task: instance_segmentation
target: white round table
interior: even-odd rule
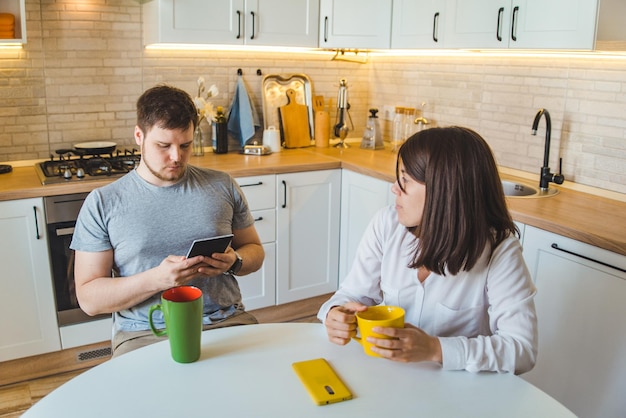
[[[428,363],[402,363],[366,356],[358,343],[352,342],[345,346],[338,346],[329,342],[323,325],[288,323],[239,326],[202,332],[202,356],[196,363],[178,364],[171,359],[168,340],[147,346],[101,364],[72,379],[43,398],[24,414],[23,418],[46,417],[107,417],[323,417],[518,417],[574,417],[572,413],[554,399],[521,378],[510,374],[482,373],[475,374],[464,371],[443,371],[439,365]],[[355,396],[352,400],[321,406],[315,405],[291,368],[292,362],[325,357]]]

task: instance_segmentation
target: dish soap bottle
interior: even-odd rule
[[[384,144],[379,120],[377,114],[379,109],[375,108],[371,108],[369,111],[370,112],[361,144],[360,148],[369,149],[384,149]]]
[[[228,144],[227,127],[227,123],[222,106],[217,106],[215,120],[213,124],[212,135],[213,149],[215,154],[223,154],[228,152]]]

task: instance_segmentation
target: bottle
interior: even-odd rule
[[[368,118],[364,133],[362,139],[361,143],[360,148],[365,149],[375,149],[376,131],[376,127],[375,123],[377,119],[376,118],[375,114],[377,111],[377,109],[370,109],[370,115]]]
[[[194,131],[192,147],[192,154],[195,156],[203,156],[204,154],[203,141],[203,135],[200,127],[200,123],[198,123],[198,124]]]
[[[218,106],[216,110],[216,115],[215,120],[213,124],[213,130],[212,134],[213,140],[213,147],[214,153],[219,154],[223,154],[228,152],[228,144],[227,127],[227,123],[222,106]]]

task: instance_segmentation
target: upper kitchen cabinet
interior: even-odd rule
[[[446,13],[445,38],[447,47],[456,48],[505,48],[528,49],[593,49],[594,43],[598,1],[593,0],[446,0]]]
[[[144,44],[166,43],[274,46],[317,47],[319,12],[319,0],[291,0],[287,2],[280,0],[152,0],[143,5]]]
[[[0,22],[1,29],[0,32],[0,45],[7,44],[22,44],[26,43],[26,23],[25,0],[3,0],[0,5],[0,14],[8,14],[13,15],[14,19],[11,25],[9,18],[5,23],[4,21]],[[8,36],[8,32],[12,32],[13,37]]]
[[[393,7],[392,22],[391,45],[391,49],[401,49],[440,48],[444,47],[443,39],[445,19],[444,20],[446,2],[439,0],[393,0]]]
[[[391,28],[392,0],[320,0],[319,48],[368,49],[385,49],[391,46]]]
[[[626,16],[626,2],[623,0],[601,0],[598,13],[598,21],[596,39],[596,49],[601,50],[615,50],[622,51],[626,50],[626,25],[624,25],[624,16]]]

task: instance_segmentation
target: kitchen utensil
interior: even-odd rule
[[[286,91],[291,88],[296,91],[296,102],[308,106],[310,136],[314,135],[314,114],[312,102],[312,83],[308,76],[301,74],[295,74],[283,75],[271,74],[264,76],[262,84],[263,113],[264,125],[264,130],[271,126],[280,127],[278,110],[280,106],[285,105],[287,101]]]
[[[318,110],[315,114],[315,146],[320,148],[324,148],[329,147],[330,127],[330,121],[329,112],[322,110]]]
[[[314,112],[323,111],[324,109],[324,96],[318,95],[316,96],[314,96],[313,103],[313,108]]]
[[[307,147],[311,145],[311,136],[309,128],[309,119],[308,106],[296,103],[296,92],[292,89],[288,89],[286,93],[288,98],[288,104],[279,108],[279,113],[285,146],[287,148]]]
[[[11,165],[7,165],[4,164],[0,165],[0,174],[10,173],[12,171],[12,167]]]
[[[87,154],[92,155],[105,154],[109,154],[113,152],[116,148],[116,143],[112,142],[104,141],[93,141],[91,142],[86,142],[74,144],[74,148]]]

